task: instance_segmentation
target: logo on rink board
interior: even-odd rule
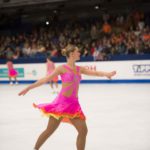
[[[150,64],[134,64],[132,67],[135,74],[136,75],[145,75],[143,76],[147,75],[150,75]]]
[[[7,78],[8,76],[8,69],[6,68],[1,68],[0,71],[0,78]],[[24,77],[24,68],[15,68],[15,69],[18,73],[18,77]]]

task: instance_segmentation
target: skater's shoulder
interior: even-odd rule
[[[56,67],[56,70],[60,73],[64,73],[64,69],[63,65],[60,65]]]

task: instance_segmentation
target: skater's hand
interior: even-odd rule
[[[24,95],[29,91],[29,88],[27,88],[23,90],[18,94],[19,96]]]
[[[109,79],[111,79],[115,74],[116,76],[116,71],[112,71],[112,72],[107,73],[106,77]]]

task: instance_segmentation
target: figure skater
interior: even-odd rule
[[[117,73],[114,71],[110,72],[96,71],[92,71],[87,69],[83,67],[77,66],[75,65],[75,61],[76,61],[80,59],[80,54],[79,50],[76,46],[72,45],[68,45],[62,52],[62,53],[67,59],[67,63],[59,66],[54,70],[52,74],[39,80],[32,84],[27,87],[18,94],[20,95],[24,95],[32,89],[37,87],[47,82],[57,75],[60,75],[62,82],[62,88],[60,92],[53,102],[45,104],[33,104],[35,108],[36,108],[40,109],[43,113],[47,115],[49,118],[48,124],[46,128],[41,134],[37,140],[36,144],[35,145],[34,150],[39,150],[40,148],[43,144],[54,132],[58,127],[59,126],[61,121],[70,122],[76,129],[78,133],[77,138],[76,144],[77,150],[85,150],[85,147],[87,132],[88,131],[86,123],[86,118],[80,106],[78,99],[78,91],[79,85],[81,78],[81,74],[100,77],[106,77],[109,79]]]
[[[50,57],[47,57],[47,64],[46,62],[47,70],[47,75],[50,75],[55,69],[55,65],[53,61],[52,61]],[[58,93],[58,76],[56,76],[48,82],[50,82],[51,89],[53,90],[53,93]],[[56,87],[56,91],[55,89]],[[55,85],[55,86],[54,87],[54,85]]]
[[[7,64],[8,72],[9,83],[12,85],[13,83],[12,78],[14,78],[15,82],[15,84],[18,84],[17,78],[18,74],[18,72],[14,69],[12,59],[8,59],[7,63],[5,64]]]

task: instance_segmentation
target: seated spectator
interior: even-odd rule
[[[96,26],[94,24],[91,28],[91,29],[90,33],[91,37],[92,40],[96,40],[98,37],[98,31]]]
[[[82,55],[83,57],[90,56],[90,52],[89,45],[87,43],[83,49],[83,54]]]
[[[105,22],[102,27],[102,32],[106,34],[110,34],[112,30],[112,29],[111,25],[107,22]]]
[[[20,57],[21,51],[20,47],[16,47],[16,48],[13,55],[13,59],[18,59]]]
[[[5,51],[6,55],[6,58],[11,58],[9,59],[13,58],[14,53],[12,48],[11,47],[7,47]]]
[[[28,42],[24,43],[24,45],[22,51],[23,55],[26,56],[30,56],[31,50],[31,48],[29,42]]]
[[[58,55],[58,51],[56,47],[56,46],[53,45],[52,47],[51,54],[50,53],[51,57],[57,57]]]
[[[95,50],[96,52],[96,43],[94,42],[92,42],[90,52],[93,57]]]

